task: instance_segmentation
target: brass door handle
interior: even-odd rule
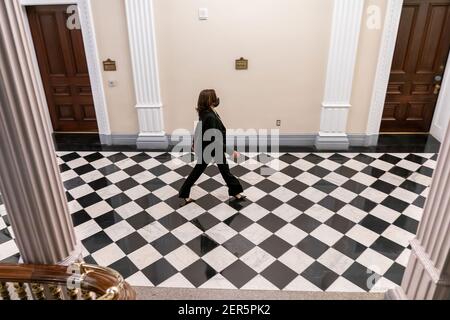
[[[440,84],[436,84],[434,89],[434,93],[435,95],[439,94],[441,87],[441,85]]]

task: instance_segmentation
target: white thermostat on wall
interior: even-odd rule
[[[208,9],[206,8],[199,8],[199,20],[208,20],[209,15],[208,13]]]

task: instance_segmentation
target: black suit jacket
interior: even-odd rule
[[[205,149],[212,143],[216,143],[216,137],[220,136],[220,140],[217,141],[217,149],[224,150],[220,155],[216,155],[213,151],[212,155],[217,162],[222,159],[223,154],[228,152],[230,154],[234,151],[228,148],[227,149],[226,138],[227,130],[220,117],[213,111],[210,110],[202,112],[199,116],[199,122],[197,126],[195,131],[194,142],[194,148],[195,152],[199,157],[199,152],[203,153]],[[204,135],[208,133],[211,129],[215,131],[210,131],[211,136]]]

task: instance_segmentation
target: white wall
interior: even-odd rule
[[[224,119],[230,128],[276,128],[276,120],[282,120],[282,133],[309,133],[318,131],[326,70],[330,33],[331,16],[333,7],[330,0],[196,0],[154,0],[157,41],[162,92],[167,132],[180,128],[191,128],[196,117],[195,108],[199,91],[206,88],[215,88],[222,99],[221,111]],[[234,60],[242,56],[249,59],[249,71],[234,71]],[[208,7],[210,16],[209,21],[198,21],[197,14],[199,7]]]

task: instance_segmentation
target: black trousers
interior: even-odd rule
[[[243,188],[239,181],[230,171],[229,165],[227,163],[223,164],[217,164],[220,172],[228,187],[228,191],[230,196],[235,196],[243,192]],[[207,163],[198,163],[193,170],[183,185],[179,193],[179,197],[185,199],[189,198],[190,196],[191,189],[195,183],[200,177],[206,169],[208,165]]]

